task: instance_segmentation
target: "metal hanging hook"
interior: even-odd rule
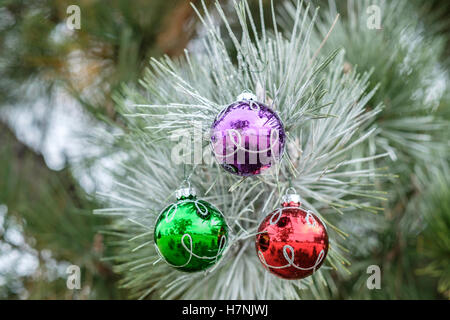
[[[282,198],[282,203],[288,203],[292,202],[301,204],[301,199],[300,195],[298,195],[294,187],[288,187],[286,191]]]

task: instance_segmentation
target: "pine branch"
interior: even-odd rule
[[[116,176],[116,188],[108,196],[112,209],[100,209],[96,213],[117,216],[116,222],[111,231],[121,235],[115,243],[119,248],[119,254],[111,258],[117,263],[116,270],[124,275],[122,286],[129,289],[135,297],[145,298],[150,295],[166,298],[259,299],[297,299],[301,297],[319,297],[328,293],[327,284],[334,288],[331,269],[346,272],[345,232],[334,225],[345,220],[349,212],[358,211],[376,212],[381,209],[371,204],[373,186],[367,182],[386,174],[367,166],[374,159],[384,155],[352,154],[376,132],[368,128],[368,124],[380,111],[379,106],[367,111],[366,105],[376,92],[368,89],[368,73],[360,76],[353,72],[345,74],[343,55],[336,50],[326,57],[316,54],[323,39],[313,39],[317,10],[299,3],[295,10],[295,24],[289,34],[276,31],[270,32],[261,24],[261,32],[257,33],[247,1],[235,5],[235,13],[242,29],[240,40],[229,25],[231,17],[217,4],[214,12],[195,8],[203,24],[206,35],[200,48],[194,53],[186,52],[186,58],[176,61],[167,57],[159,60],[153,59],[142,82],[143,89],[127,88],[117,108],[127,117],[127,133],[120,137],[125,142],[120,146],[127,155],[121,166],[122,173]],[[179,137],[192,131],[194,120],[203,128],[205,143],[209,139],[207,133],[215,116],[244,90],[263,92],[264,101],[276,110],[284,122],[288,136],[288,153],[279,167],[257,179],[240,180],[224,172],[214,161],[191,166],[191,183],[207,201],[214,203],[225,214],[232,229],[232,238],[222,260],[209,273],[183,274],[161,262],[154,248],[153,229],[158,212],[173,199],[173,192],[182,182],[185,176],[183,165],[173,164],[170,151],[180,142],[167,139],[172,135]],[[329,227],[331,245],[326,264],[313,277],[298,281],[285,281],[268,274],[260,264],[254,249],[254,238],[259,220],[279,205],[279,200],[291,183],[305,199],[305,206],[318,213]],[[227,32],[224,36],[212,15],[218,15]],[[224,39],[232,39],[233,51],[226,47]],[[272,7],[272,17],[276,23],[276,13]]]

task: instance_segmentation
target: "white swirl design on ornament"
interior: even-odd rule
[[[169,265],[175,268],[181,268],[187,266],[191,261],[193,256],[194,257],[201,260],[215,260],[214,262],[215,264],[225,249],[227,242],[227,236],[222,236],[220,240],[219,247],[216,255],[210,257],[208,256],[199,256],[193,252],[193,241],[191,235],[186,233],[181,237],[181,243],[184,249],[189,253],[189,257],[185,263],[181,265],[176,265],[169,263],[166,259],[161,253],[156,243],[155,246],[158,256],[163,260]],[[189,242],[189,246],[186,245],[184,239],[188,238]]]
[[[316,267],[321,263],[324,257],[325,253],[323,249],[320,251],[315,263],[313,266],[307,268],[298,266],[294,264],[295,257],[295,253],[293,247],[289,245],[285,245],[283,248],[283,255],[286,260],[288,264],[281,266],[272,266],[267,263],[261,250],[258,250],[258,256],[262,264],[269,268],[278,269],[282,269],[290,267],[305,271],[312,270],[315,272]],[[290,209],[299,209],[299,207],[284,207],[278,209],[271,217],[269,221],[269,225],[274,225],[278,223],[282,215],[283,210]],[[308,225],[316,227],[317,223],[311,211],[308,209],[305,219]],[[291,256],[288,255],[288,250],[290,250]],[[274,216],[276,218],[274,221]]]
[[[252,100],[248,100],[249,104],[248,104],[250,109],[254,111],[256,111],[260,110],[260,108],[259,104]]]
[[[235,140],[230,136],[232,142],[237,149],[245,151],[251,153],[257,153],[257,154],[270,151],[273,151],[273,145],[279,142],[279,137],[278,130],[274,130],[276,129],[270,131],[270,145],[268,148],[261,150],[251,150],[241,146],[242,139],[241,132],[240,132],[235,129],[228,129],[227,133],[230,132],[235,132],[239,139],[238,145]],[[276,135],[276,140],[272,141],[274,135]],[[236,149],[234,153],[237,151]]]
[[[322,261],[325,255],[325,253],[324,248],[320,251],[315,263],[313,266],[305,268],[306,267],[301,267],[294,264],[295,256],[294,250],[292,246],[286,244],[283,248],[283,253],[284,257],[288,263],[289,264],[287,264],[283,266],[274,266],[267,264],[267,263],[262,252],[263,251],[258,250],[258,256],[262,264],[269,268],[276,269],[285,269],[283,268],[293,267],[299,270],[306,271],[313,270],[314,273],[317,267]],[[289,257],[288,253],[288,249],[290,250],[291,254]]]
[[[193,243],[192,238],[190,234],[186,233],[181,237],[181,243],[184,249],[189,253],[189,257],[186,263],[180,265],[176,265],[169,263],[160,251],[156,243],[155,244],[156,251],[160,259],[164,261],[169,265],[175,268],[179,268],[184,267],[189,264],[193,257],[203,260],[215,260],[216,263],[226,247],[227,242],[227,238],[224,234],[221,238],[219,243],[219,247],[216,255],[211,257],[205,256],[199,256],[193,252]],[[170,205],[161,211],[157,219],[168,209],[168,213],[165,218],[166,222],[171,222],[174,218],[178,208],[178,206],[187,203],[194,203],[199,213],[204,216],[208,215],[208,210],[205,205],[198,201],[198,199],[194,200],[187,199],[176,202]],[[224,219],[228,231],[229,229],[228,224],[224,216],[220,210],[214,206],[210,204],[210,206],[220,214]],[[184,239],[187,237],[189,241],[189,247],[184,243]],[[201,206],[203,209],[202,211]]]
[[[280,219],[282,214],[283,208],[281,208],[277,210],[277,212],[272,215],[269,222],[271,224],[269,225],[274,225],[278,223]],[[274,217],[276,217],[276,219],[274,222]],[[286,207],[289,208],[295,208],[293,207]]]
[[[200,202],[196,201],[194,203],[196,207],[196,208],[201,215],[203,216],[207,216],[208,214],[208,210],[206,206]],[[203,207],[204,210],[202,211],[201,207]]]
[[[284,210],[291,209],[299,209],[299,207],[282,207],[284,208],[279,208],[271,217],[269,221],[270,225],[274,225],[278,223],[281,217]],[[315,219],[313,212],[310,210],[306,210],[306,214],[305,218],[306,222],[309,226],[315,227],[317,226],[317,222]],[[326,229],[326,227],[322,220],[318,217],[324,226]],[[275,221],[274,217],[276,217]]]
[[[193,200],[187,199],[186,200],[182,200],[172,204],[161,211],[160,215],[167,210],[168,210],[168,212],[165,218],[166,222],[170,222],[173,220],[178,209],[178,205],[181,205],[187,203],[194,203],[195,206],[199,213],[203,216],[207,216],[208,212],[208,210],[206,206],[197,200]],[[214,207],[217,211],[221,214],[221,213],[218,209]],[[157,221],[160,218],[158,217]]]
[[[327,227],[325,223],[321,218],[319,215],[315,215],[314,214],[311,210],[307,210],[307,213],[311,215],[314,215],[312,218],[315,220],[315,218],[319,219],[319,220],[322,224],[324,227],[326,231],[327,229]]]
[[[216,121],[221,118],[224,113],[225,113],[228,108],[229,107],[224,107],[217,115],[215,119],[215,121]]]
[[[317,225],[317,223],[311,211],[308,210],[305,218],[306,221],[309,226],[316,227]],[[312,223],[311,221],[312,219]]]
[[[270,130],[270,146],[264,149],[260,150],[254,150],[248,149],[242,146],[242,133],[235,129],[229,129],[226,131],[228,138],[232,143],[235,148],[230,153],[222,154],[217,154],[215,146],[222,142],[218,139],[217,143],[211,143],[212,147],[212,151],[217,158],[226,158],[232,156],[240,150],[245,152],[257,154],[266,153],[271,150],[271,158],[277,159],[279,156],[275,156],[274,147],[276,145],[278,145],[279,139],[279,130],[274,129]],[[235,141],[234,137],[236,137],[238,141]]]

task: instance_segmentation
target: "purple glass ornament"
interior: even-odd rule
[[[250,99],[236,102],[230,105],[219,114],[217,116],[211,127],[211,143],[212,149],[217,160],[226,171],[241,176],[250,176],[260,174],[272,166],[275,162],[280,160],[284,150],[285,138],[285,133],[283,125],[277,114],[272,109],[261,103]]]

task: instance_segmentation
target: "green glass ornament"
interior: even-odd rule
[[[195,192],[192,188],[183,188],[176,191],[177,202],[166,207],[160,214],[157,220],[154,233],[154,239],[158,253],[169,265],[185,272],[194,272],[204,270],[215,264],[221,257],[227,245],[228,235],[228,227],[225,219],[221,212],[211,204],[203,200],[196,199]]]

